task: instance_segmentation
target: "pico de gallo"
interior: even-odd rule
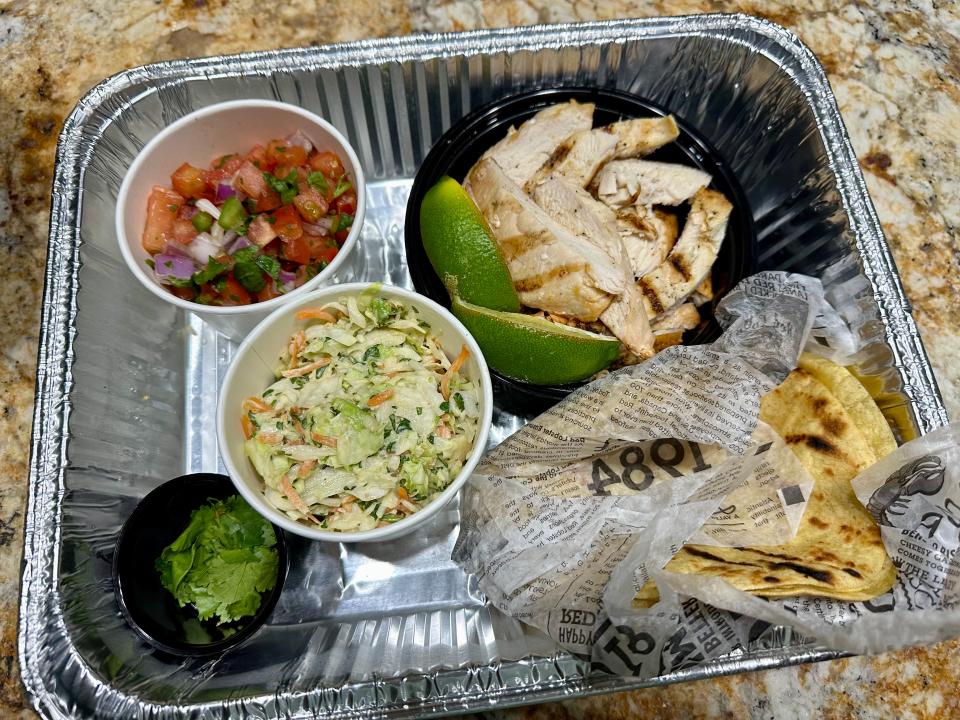
[[[206,305],[233,306],[262,302],[292,291],[316,275],[334,259],[348,235],[357,209],[357,192],[337,153],[320,150],[299,130],[285,139],[272,139],[266,146],[256,145],[248,152],[215,157],[206,170],[184,162],[171,174],[171,187],[154,186],[149,196],[142,245],[151,257],[145,260],[159,282],[177,297]]]

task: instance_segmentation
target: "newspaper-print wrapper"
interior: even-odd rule
[[[862,604],[810,598],[768,601],[740,592],[720,579],[669,573],[662,568],[685,542],[740,547],[780,544],[793,538],[814,482],[776,433],[758,420],[760,398],[786,377],[804,349],[816,345],[824,356],[849,357],[857,351],[853,333],[825,297],[818,279],[778,272],[764,272],[745,279],[725,297],[716,314],[725,332],[713,345],[669,348],[642,365],[621,369],[582,388],[511,436],[488,454],[462,493],[460,536],[452,554],[497,608],[546,632],[566,649],[592,659],[596,669],[623,675],[649,677],[710,660],[743,645],[772,623],[795,627],[833,647],[868,652],[914,642],[894,621],[876,624],[891,609],[911,611],[916,603],[946,607],[960,589],[946,591],[953,554],[921,554],[911,543],[934,549],[933,541],[904,540],[903,522],[931,525],[932,510],[911,508],[934,497],[919,490],[904,494],[903,465],[913,442],[858,477],[856,491],[884,526],[884,541],[898,568],[917,567],[911,578],[899,577],[891,597]],[[948,515],[944,504],[936,524],[939,534],[953,532],[953,550],[959,545],[960,504]],[[657,582],[661,600],[647,610],[633,606],[635,596],[650,578]],[[846,626],[854,621],[875,623],[876,633],[850,633]],[[938,594],[921,595],[924,577],[935,577]],[[947,636],[929,629],[918,642]],[[888,528],[883,517],[901,524]],[[936,432],[922,441],[936,441]]]

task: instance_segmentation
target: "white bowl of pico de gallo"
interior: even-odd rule
[[[143,148],[126,173],[117,197],[116,230],[121,252],[133,275],[158,298],[195,313],[224,333],[239,338],[280,305],[327,284],[339,270],[341,276],[357,244],[365,211],[364,177],[360,162],[344,136],[324,119],[290,104],[261,100],[240,100],[216,104],[189,114],[164,129]]]

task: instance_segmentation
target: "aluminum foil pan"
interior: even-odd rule
[[[201,106],[239,97],[272,98],[301,105],[331,120],[356,147],[371,185],[360,258],[350,277],[409,284],[401,241],[405,201],[416,168],[436,138],[462,114],[496,97],[533,87],[594,84],[631,91],[663,104],[698,128],[731,162],[749,198],[760,236],[759,266],[817,274],[843,304],[867,345],[859,368],[904,438],[944,425],[947,418],[899,280],[822,68],[795,36],[776,25],[745,16],[697,16],[413,37],[160,64],[129,70],[102,82],[83,98],[65,123],[57,154],[38,368],[19,636],[22,677],[30,699],[43,716],[59,718],[415,717],[551,699],[779,666],[832,657],[782,628],[767,628],[741,649],[711,665],[682,670],[642,683],[594,674],[543,636],[489,608],[473,582],[448,560],[458,521],[455,506],[401,545],[337,547],[294,540],[289,549],[293,564],[283,595],[267,626],[250,642],[212,661],[179,661],[152,651],[123,623],[110,586],[110,562],[116,535],[139,498],[174,475],[220,469],[213,422],[217,387],[235,346],[192,317],[157,302],[132,279],[115,249],[112,221],[117,188],[134,155],[164,125]],[[499,411],[493,440],[502,439],[525,420]]]

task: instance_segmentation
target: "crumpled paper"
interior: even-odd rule
[[[948,428],[907,444],[854,480],[855,491],[882,526],[885,545],[899,572],[891,594],[863,604],[812,597],[766,600],[739,591],[720,579],[666,572],[663,567],[685,541],[733,547],[786,543],[795,533],[814,481],[775,432],[758,420],[760,398],[786,377],[805,348],[841,362],[856,355],[858,342],[845,321],[826,299],[818,279],[780,272],[763,272],[745,279],[721,302],[716,315],[725,332],[713,345],[669,348],[643,364],[622,369],[584,387],[524,427],[488,453],[462,493],[460,534],[452,558],[477,578],[480,588],[497,608],[540,629],[571,652],[590,658],[597,669],[627,676],[651,677],[712,660],[746,643],[770,623],[790,626],[834,649],[873,652],[949,637],[960,618],[952,616],[960,575],[960,481],[956,429]],[[648,610],[633,607],[635,593],[653,577],[662,599]]]

